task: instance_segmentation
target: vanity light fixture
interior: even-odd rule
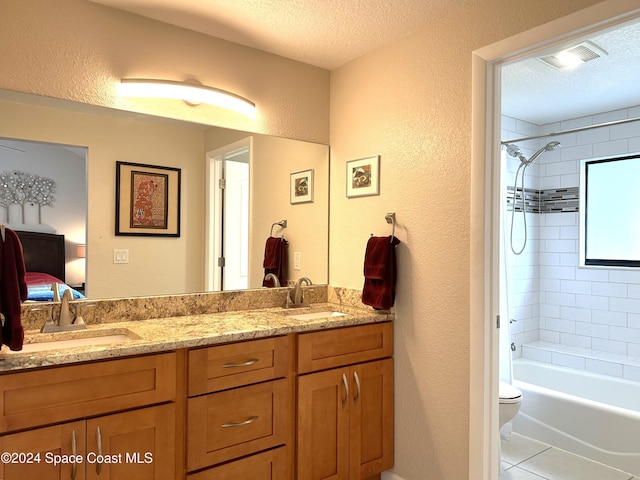
[[[118,88],[119,94],[123,97],[139,97],[173,99],[182,100],[191,105],[205,103],[234,110],[250,117],[255,117],[255,103],[239,95],[220,89],[196,83],[156,79],[146,79],[132,78],[130,79],[122,79]]]

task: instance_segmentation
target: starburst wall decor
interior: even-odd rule
[[[6,172],[0,172],[0,206],[6,210],[6,217],[8,220],[9,214],[9,207],[12,205],[21,205],[22,209],[22,223],[24,223],[25,213],[25,205],[38,206],[38,223],[41,223],[41,206],[53,206],[55,187],[55,182],[51,179],[19,171]]]

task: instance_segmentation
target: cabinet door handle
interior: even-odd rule
[[[259,417],[257,416],[253,416],[248,418],[248,419],[241,422],[234,423],[232,422],[222,424],[221,427],[224,428],[238,427],[250,424],[256,421]]]
[[[259,362],[259,358],[254,358],[245,362],[239,363],[229,363],[223,364],[223,368],[232,368],[249,366]]]
[[[354,371],[353,376],[354,374],[354,379],[357,387],[356,392],[354,399],[354,405],[357,405],[360,396],[361,388],[359,377],[356,371]]]
[[[348,403],[349,397],[349,389],[348,382],[347,378],[345,374],[343,374],[342,377],[343,384],[345,389],[345,394],[344,398],[342,402],[342,408],[345,409]]]
[[[101,459],[102,457],[102,446],[101,435],[101,431],[99,426],[97,426],[96,431],[96,435],[98,454]],[[102,464],[102,462],[97,462],[96,465],[96,474],[99,475],[101,474]]]
[[[76,478],[77,468],[77,464],[75,460],[77,458],[76,456],[77,452],[76,443],[76,433],[74,429],[72,432],[71,441],[72,453],[74,460],[72,466],[71,476],[71,480],[75,480]]]

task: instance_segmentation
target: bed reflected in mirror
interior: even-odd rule
[[[86,178],[87,148],[41,142],[25,141],[0,137],[0,223],[17,233],[23,247],[29,291],[29,301],[51,301],[58,298],[52,288],[52,284],[57,284],[60,297],[66,289],[71,288],[75,299],[83,298],[86,285],[86,261],[79,254],[78,246],[86,244],[87,195]]]

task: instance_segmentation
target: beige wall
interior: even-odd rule
[[[252,218],[250,223],[252,228],[250,242],[251,261],[250,286],[255,287],[262,284],[265,240],[269,236],[272,224],[283,219],[287,219],[288,225],[286,229],[274,229],[274,235],[286,237],[288,243],[288,259],[287,280],[296,280],[304,275],[316,283],[323,284],[328,282],[328,181],[329,172],[328,146],[272,137],[254,136],[253,141],[251,176],[252,180],[251,201]],[[299,171],[314,169],[314,187],[313,203],[290,204],[290,174]],[[301,252],[301,270],[294,270],[294,252]]]
[[[325,145],[265,135],[251,135],[250,190],[249,288],[261,288],[264,275],[263,265],[265,242],[271,231],[272,224],[283,219],[288,220],[288,228],[273,227],[274,236],[284,236],[289,243],[289,259],[286,280],[295,280],[303,276],[310,278],[314,283],[323,284],[328,283],[328,247],[329,147]],[[290,173],[313,169],[314,179],[313,203],[290,204]],[[208,131],[205,136],[205,146],[208,153],[248,137],[246,133],[215,128]],[[294,252],[301,252],[301,270],[294,270]]]
[[[171,117],[208,124],[328,144],[329,71],[255,50],[83,0],[0,0],[0,88]],[[204,84],[232,91],[253,100],[258,108],[255,120],[211,106],[189,107],[181,102],[149,100],[124,100],[117,97],[116,86],[120,79],[129,77],[157,78],[175,80],[195,78]]]
[[[540,0],[490,0],[463,3],[452,15],[429,22],[419,31],[331,72],[331,176],[330,283],[336,286],[362,288],[362,262],[369,233],[389,235],[390,231],[383,218],[387,212],[396,212],[398,225],[396,233],[403,243],[397,247],[399,266],[395,352],[396,394],[396,440],[395,469],[386,478],[413,480],[455,480],[480,477],[481,472],[469,472],[469,429],[470,337],[470,293],[471,65],[472,51],[597,2],[592,0],[574,1]],[[381,192],[379,196],[351,199],[345,198],[345,161],[381,154]]]

